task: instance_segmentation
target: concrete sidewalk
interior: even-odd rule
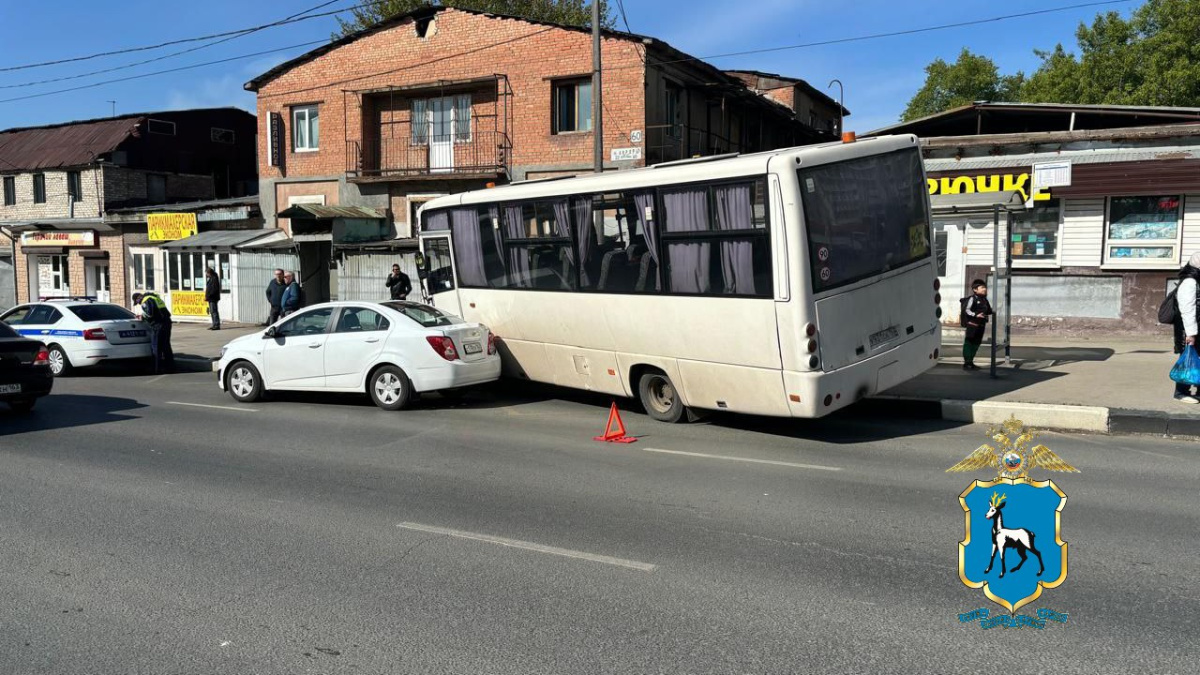
[[[1176,359],[1169,338],[1129,338],[1059,339],[1051,337],[1013,335],[1010,364],[999,363],[996,378],[989,376],[991,347],[986,342],[975,360],[981,371],[962,371],[961,332],[949,329],[944,331],[941,363],[934,369],[873,399],[882,408],[899,404],[911,414],[924,406],[924,413],[956,421],[994,423],[1014,415],[1036,428],[1122,433],[1151,433],[1200,437],[1200,405],[1179,403],[1172,398],[1173,384],[1167,376]]]

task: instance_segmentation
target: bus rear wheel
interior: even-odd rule
[[[640,400],[650,417],[656,420],[669,423],[677,423],[683,419],[685,412],[685,407],[679,397],[676,387],[666,374],[659,372],[647,372],[640,377],[638,390]]]

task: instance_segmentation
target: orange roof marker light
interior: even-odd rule
[[[854,131],[847,131],[842,133],[842,143],[852,143],[856,141],[856,135]]]
[[[496,187],[496,184],[493,182],[487,182],[485,186],[487,189],[491,189]]]

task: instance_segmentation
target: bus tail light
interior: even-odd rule
[[[812,323],[808,323],[805,327],[805,332],[806,336],[811,337],[815,336],[817,331],[817,327]]]
[[[103,328],[96,328],[94,329],[84,329],[83,336],[84,340],[105,340],[106,336]]]
[[[819,359],[815,354],[809,357],[809,367],[815,370],[819,365]]]
[[[940,279],[936,278],[935,278],[933,286],[935,291],[941,290],[940,289]]]
[[[448,337],[442,336],[427,336],[427,341],[434,350],[439,356],[448,361],[453,361],[459,358],[457,352],[452,340]]]
[[[935,293],[934,300],[935,305],[940,305],[941,303],[942,297],[939,293]]]
[[[50,365],[49,352],[45,347],[40,348],[35,357],[33,363],[34,366],[46,366]]]
[[[493,355],[497,353],[497,348],[494,334],[489,331],[487,341],[487,351],[488,355]]]
[[[943,313],[941,308],[939,305],[935,310],[935,314],[936,318],[940,319],[941,318]]]
[[[807,350],[809,353],[813,353],[817,351],[818,344],[816,339],[810,339],[807,344]]]

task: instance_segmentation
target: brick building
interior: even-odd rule
[[[411,270],[415,210],[433,197],[503,182],[577,174],[593,169],[592,40],[590,30],[465,10],[427,7],[341,38],[279,66],[245,84],[258,95],[260,199],[269,224],[273,217],[297,241],[307,298],[383,298],[382,278],[395,260]],[[706,154],[755,151],[834,139],[827,120],[815,127],[781,96],[758,95],[740,76],[730,75],[650,37],[605,30],[602,43],[605,169],[621,169]],[[832,100],[819,100],[823,121],[838,107]],[[369,264],[349,259],[356,256],[371,256]],[[801,91],[798,79],[783,87]]]
[[[8,245],[15,292],[7,294],[14,303],[42,297],[109,296],[116,302],[127,304],[132,263],[129,246],[148,245],[147,227],[109,222],[106,216],[115,209],[253,194],[257,191],[254,115],[232,108],[222,108],[123,115],[117,117],[0,131],[0,183],[4,192],[0,204],[0,243]]]

